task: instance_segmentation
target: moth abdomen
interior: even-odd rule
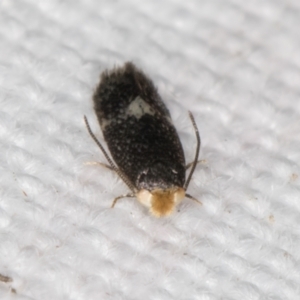
[[[116,171],[129,187],[132,192],[131,196],[136,196],[139,201],[150,208],[151,213],[158,216],[170,214],[174,208],[184,197],[186,188],[185,171],[185,159],[182,146],[177,132],[170,117],[170,113],[161,99],[152,81],[131,63],[126,63],[123,67],[103,72],[100,82],[94,94],[94,108],[106,142],[113,160],[109,161]],[[100,149],[105,152],[101,144]]]

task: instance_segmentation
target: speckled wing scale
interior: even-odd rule
[[[85,121],[89,132],[104,154],[112,169],[116,172],[132,192],[115,199],[112,206],[122,197],[135,197],[150,210],[152,214],[159,217],[171,214],[177,204],[185,197],[196,199],[185,193],[197,163],[200,147],[200,136],[192,114],[190,116],[197,136],[197,150],[190,174],[186,181],[185,176],[186,169],[183,149],[169,112],[159,95],[151,80],[141,71],[135,67],[133,63],[127,62],[123,67],[103,72],[100,82],[94,94],[94,107],[105,139],[113,159],[109,157],[104,148],[93,134],[85,116]]]

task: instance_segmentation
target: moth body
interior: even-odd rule
[[[160,97],[151,80],[131,63],[127,62],[123,67],[103,72],[98,86],[93,97],[95,111],[98,119],[106,142],[113,160],[109,160],[108,155],[97,140],[97,143],[108,159],[111,166],[119,175],[131,190],[130,197],[135,197],[144,205],[149,208],[150,212],[157,217],[171,214],[176,206],[186,196],[186,170],[184,152],[179,137],[171,119],[170,113]],[[96,139],[90,130],[87,121],[86,122],[89,130],[93,138]]]

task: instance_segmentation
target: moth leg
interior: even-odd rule
[[[12,278],[9,277],[4,275],[0,274],[0,281],[5,282],[5,283],[12,282]]]
[[[195,162],[190,162],[192,163],[188,163],[185,168],[186,168],[187,171],[194,163]],[[204,163],[207,161],[205,160],[199,160],[195,163],[197,164],[200,163]]]
[[[126,194],[116,197],[113,202],[111,206],[111,208],[114,208],[115,205],[118,200],[124,198],[128,197],[129,198],[134,198],[135,196],[135,194],[131,193],[127,193],[129,194]]]
[[[186,193],[185,196],[186,197],[193,200],[194,202],[195,200],[198,204],[202,205],[202,202],[198,200],[189,194]]]
[[[85,165],[101,165],[99,166],[104,167],[112,171],[116,171],[109,165],[104,163],[93,161],[89,161],[91,162],[86,162]]]

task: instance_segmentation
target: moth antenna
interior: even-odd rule
[[[184,188],[186,191],[188,187],[192,176],[196,167],[198,160],[200,149],[201,142],[200,137],[199,131],[197,125],[193,116],[191,112],[189,110],[189,116],[190,118],[195,131],[197,142],[195,157],[193,162],[191,170],[185,183]]]
[[[106,151],[102,145],[96,137],[92,131],[89,124],[86,116],[84,116],[84,120],[87,128],[90,135],[101,150],[105,157],[109,163],[111,167],[119,176],[123,181],[130,189],[133,193],[136,193],[137,190],[133,183],[123,174],[123,172],[117,168],[112,160],[109,156]]]

